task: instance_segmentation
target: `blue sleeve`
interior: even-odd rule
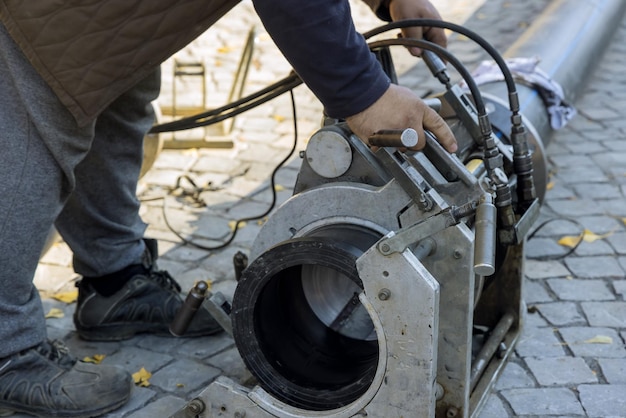
[[[341,118],[353,115],[362,111],[371,105],[385,92],[389,85],[389,80],[374,56],[370,51],[363,37],[355,31],[348,0],[321,0],[315,1],[293,0],[253,0],[256,10],[266,29],[278,47],[297,73],[323,104],[329,116]]]

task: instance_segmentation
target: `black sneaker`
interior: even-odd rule
[[[0,416],[5,416],[14,412],[28,413],[40,417],[95,417],[117,409],[128,401],[132,390],[132,380],[130,374],[118,368],[79,362],[69,354],[67,348],[57,341],[47,342],[0,360]]]
[[[74,323],[80,337],[87,340],[100,341],[111,341],[128,339],[139,333],[149,333],[162,336],[172,336],[168,328],[183,302],[180,285],[165,271],[159,271],[156,267],[156,246],[147,240],[147,247],[144,273],[134,274],[117,292],[105,297],[96,291],[90,281],[84,279],[77,283],[79,291],[77,305],[74,315]],[[199,309],[183,337],[193,337],[211,335],[223,330],[206,309]]]

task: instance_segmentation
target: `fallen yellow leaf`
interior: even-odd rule
[[[613,234],[613,232],[609,232],[604,234],[598,235],[587,229],[585,229],[583,235],[583,237],[584,241],[589,242],[593,242],[597,240],[603,239]]]
[[[228,53],[232,51],[232,48],[227,46],[223,46],[223,47],[218,48],[218,52],[221,53]]]
[[[132,375],[135,384],[142,387],[146,387],[150,386],[149,380],[151,377],[153,375],[142,367],[139,371],[133,374]]]
[[[558,244],[564,246],[572,248],[579,244],[583,238],[583,234],[582,234],[578,236],[567,236],[563,237],[557,241]]]
[[[83,362],[87,363],[100,364],[102,361],[106,356],[107,355],[99,354],[95,354],[91,357],[87,356],[82,359]]]
[[[596,344],[611,344],[613,343],[613,339],[611,337],[602,335],[598,335],[590,339],[584,341],[585,343]]]
[[[78,289],[66,292],[59,292],[51,296],[52,298],[68,304],[70,304],[76,302],[78,295]]]
[[[599,235],[587,229],[585,229],[581,235],[575,236],[565,236],[558,240],[558,244],[564,246],[570,247],[574,247],[579,244],[581,240],[590,243],[603,239],[613,234],[613,232],[607,232],[609,233]]]
[[[62,318],[64,317],[64,313],[61,309],[55,308],[51,308],[50,310],[45,316],[46,320],[48,318]]]
[[[277,184],[274,186],[274,190],[277,192],[279,192],[285,190],[285,187],[281,185]]]
[[[273,119],[278,122],[283,122],[286,118],[284,116],[275,114],[274,116],[273,114]]]
[[[546,185],[546,190],[550,190],[553,189],[554,185],[554,183],[555,182],[551,181]]]

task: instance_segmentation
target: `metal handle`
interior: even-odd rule
[[[382,130],[377,132],[369,137],[368,140],[369,145],[383,147],[395,147],[400,148],[402,147],[411,148],[416,146],[418,142],[418,134],[413,128],[408,128],[403,130],[397,129]]]

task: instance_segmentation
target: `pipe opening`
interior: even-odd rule
[[[357,297],[363,290],[355,265],[356,259],[378,239],[377,235],[361,228],[349,227],[334,228],[317,231],[311,236],[293,239],[275,246],[256,259],[242,274],[233,301],[233,333],[242,358],[263,389],[287,404],[309,410],[327,410],[339,408],[357,400],[369,388],[377,369],[379,350],[373,322]]]

